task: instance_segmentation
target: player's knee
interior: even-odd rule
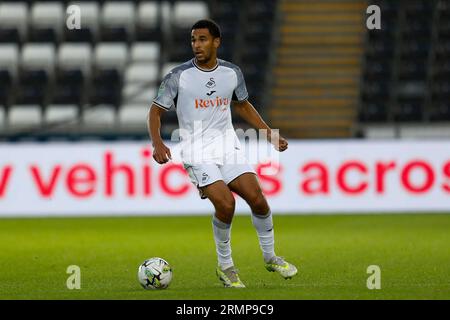
[[[230,199],[223,199],[219,201],[216,205],[216,210],[221,212],[222,213],[227,216],[231,216],[234,214],[235,208],[235,202],[234,198],[231,197]]]
[[[250,204],[251,209],[254,215],[266,215],[269,211],[270,209],[266,199],[265,198],[263,194],[259,194],[253,198]]]

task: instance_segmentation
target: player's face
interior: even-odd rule
[[[207,28],[200,29],[196,29],[192,30],[191,35],[191,45],[192,49],[197,61],[204,63],[216,58],[217,50],[220,44],[220,39],[212,36]]]

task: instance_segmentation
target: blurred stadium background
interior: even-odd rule
[[[128,138],[147,139],[145,115],[162,77],[171,67],[192,57],[189,41],[189,28],[198,18],[209,17],[219,22],[224,34],[220,57],[240,65],[245,74],[251,101],[273,126],[279,128],[289,138],[350,138],[449,137],[450,107],[450,4],[448,0],[418,1],[293,1],[251,0],[233,1],[181,1],[1,1],[0,7],[0,137],[6,141],[25,139],[51,140],[55,139],[117,139]],[[366,30],[366,9],[371,3],[381,7],[381,30]],[[81,30],[70,30],[65,25],[70,15],[65,10],[72,4],[78,4],[81,10]],[[167,137],[177,125],[175,113],[168,113],[164,123],[163,133]]]
[[[161,80],[172,67],[191,58],[190,27],[197,20],[208,16],[219,23],[224,37],[218,56],[242,67],[251,101],[272,127],[290,140],[290,150],[281,155],[282,177],[261,177],[275,214],[291,213],[295,215],[276,217],[277,243],[286,257],[301,265],[301,276],[290,283],[270,283],[263,268],[255,269],[260,260],[256,239],[248,221],[238,216],[233,228],[235,250],[242,275],[254,288],[243,293],[219,292],[213,272],[215,261],[209,216],[172,219],[166,217],[81,219],[1,219],[0,224],[0,298],[175,298],[238,299],[357,298],[449,298],[450,256],[448,251],[450,215],[431,215],[450,211],[450,0],[333,0],[76,1],[21,1],[0,1],[0,216],[131,215],[210,214],[213,208],[199,197],[179,168],[169,165],[161,167],[151,161],[146,123],[147,112]],[[163,256],[176,267],[173,290],[151,296],[138,287],[134,274],[138,264],[150,256]],[[65,288],[66,266],[76,263],[85,271],[82,292],[72,293]],[[387,279],[379,293],[366,289],[366,266],[379,263]],[[368,6],[374,4],[381,8],[381,30],[367,30]],[[166,112],[163,119],[162,134],[167,140],[178,126],[175,112]],[[81,29],[69,29],[66,24],[73,13],[65,10],[75,3],[81,10]],[[387,215],[351,216],[301,216],[297,213],[365,213],[376,211]],[[16,275],[19,269],[34,276],[26,283]],[[249,128],[238,117],[234,118],[236,128]],[[392,216],[393,211],[425,214]],[[249,213],[243,203],[237,210]]]

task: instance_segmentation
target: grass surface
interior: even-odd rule
[[[235,216],[232,232],[232,244],[234,260],[247,289],[224,289],[214,274],[216,259],[210,217],[80,218],[0,219],[0,299],[450,299],[450,215],[422,215],[274,216],[276,252],[299,267],[299,275],[290,280],[284,280],[277,274],[267,272],[264,268],[255,231],[248,216]],[[141,288],[136,279],[137,268],[145,259],[154,256],[165,258],[173,266],[174,278],[168,290],[148,291]],[[66,270],[69,265],[78,265],[81,269],[81,290],[69,290],[66,286],[67,275]],[[366,273],[368,265],[378,265],[381,269],[381,290],[368,290],[365,284],[370,275]]]

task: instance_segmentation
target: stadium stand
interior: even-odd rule
[[[367,32],[365,59],[361,84],[361,91],[359,113],[359,121],[364,129],[363,136],[370,137],[375,136],[410,137],[434,137],[450,135],[448,125],[438,125],[440,131],[436,129],[435,123],[450,120],[450,91],[449,72],[450,50],[449,24],[450,2],[446,0],[430,1],[419,0],[409,1],[384,1],[370,1],[380,6],[382,13],[382,30],[372,30]]]
[[[64,136],[69,131],[68,137],[95,136],[106,139],[126,137],[147,138],[145,123],[147,111],[162,78],[172,67],[193,57],[189,43],[189,27],[198,19],[211,17],[221,25],[223,40],[218,56],[238,64],[244,72],[251,102],[273,126],[281,129],[287,137],[298,138],[399,137],[413,126],[425,126],[450,120],[450,0],[444,0],[372,0],[318,1],[304,0],[227,0],[106,1],[100,0],[66,1],[7,1],[0,2],[0,138],[14,140],[26,136],[41,139]],[[382,30],[369,30],[365,28],[366,9],[369,4],[378,4],[382,11]],[[177,124],[176,113],[165,113],[162,135],[168,137]],[[81,12],[81,29],[68,29],[68,18],[74,11],[74,4]],[[236,117],[236,127],[248,127]]]
[[[146,137],[145,121],[148,108],[164,75],[174,66],[191,58],[192,54],[189,42],[190,26],[199,19],[209,17],[218,21],[222,28],[223,40],[220,57],[240,64],[246,74],[248,87],[256,107],[261,106],[267,67],[269,47],[262,49],[272,35],[272,27],[276,9],[273,1],[153,1],[1,1],[0,6],[0,118],[1,124],[0,135],[4,138],[20,138],[21,134],[43,139],[58,133],[58,138],[70,129],[81,137],[86,133],[91,137],[97,133],[99,138],[130,133]],[[163,135],[168,136],[177,125],[176,115],[172,112],[166,114],[163,126]],[[69,15],[76,12],[72,5],[79,6],[81,29],[67,28]]]

